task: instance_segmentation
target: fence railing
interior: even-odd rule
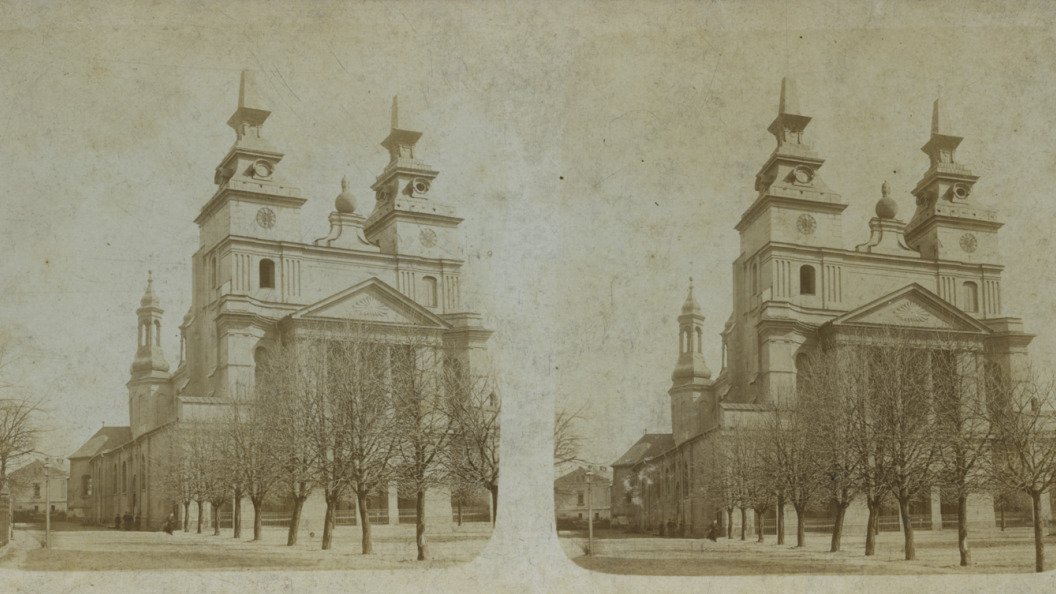
[[[289,527],[290,511],[264,511],[261,516],[262,525],[266,527]],[[487,507],[464,507],[462,511],[462,523],[490,521],[490,515]],[[335,525],[342,526],[353,526],[358,525],[359,519],[355,510],[337,510],[335,514]],[[387,508],[377,510],[367,510],[371,525],[385,525],[389,523],[389,514]],[[399,509],[399,524],[414,524],[417,520],[416,509]],[[220,511],[218,521],[221,528],[231,528],[233,513],[229,511]],[[251,512],[242,528],[252,528],[252,517]],[[458,522],[457,510],[452,510],[452,522]]]

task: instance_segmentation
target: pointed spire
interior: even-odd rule
[[[929,156],[932,167],[942,164],[955,164],[955,151],[964,138],[950,134],[948,118],[944,112],[941,98],[936,98],[933,103],[931,126],[931,135],[929,141],[920,149]]]
[[[244,70],[241,73],[238,102],[236,109],[228,121],[228,125],[234,129],[241,140],[251,129],[256,129],[259,137],[259,129],[267,119],[271,112],[267,107],[260,89],[256,71]]]
[[[810,148],[803,142],[802,133],[811,120],[808,116],[802,115],[800,108],[794,80],[789,77],[783,77],[782,81],[779,101],[778,114],[770,125],[768,130],[777,139],[779,151],[789,145],[797,145],[793,150],[800,151]]]
[[[391,129],[394,130],[399,129],[398,119],[398,95],[394,95],[392,100],[391,111]]]
[[[141,307],[158,307],[160,303],[153,289],[153,280],[152,271],[148,271],[148,276],[147,285],[143,296],[141,299]]]
[[[941,99],[937,97],[933,103],[931,133],[934,135],[944,133],[941,126],[940,113]]]
[[[782,78],[779,106],[779,115],[791,114],[792,115],[800,115],[798,96],[794,79],[787,77]]]
[[[681,315],[692,315],[696,314],[699,315],[701,310],[700,306],[693,296],[693,281],[692,277],[689,277],[689,285],[687,297],[684,303],[681,311]]]
[[[415,145],[422,135],[420,132],[399,128],[399,114],[398,95],[394,95],[391,108],[390,121],[391,128],[388,136],[380,143],[390,152],[390,163],[402,158],[415,159],[414,153]]]

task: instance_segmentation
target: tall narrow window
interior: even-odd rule
[[[757,265],[754,261],[751,266],[751,294],[754,295],[758,293],[759,288],[759,284],[758,271]]]
[[[969,281],[963,284],[963,299],[964,311],[971,313],[976,313],[979,311],[978,296],[978,287],[976,283]]]
[[[424,292],[423,298],[425,306],[432,307],[438,307],[438,282],[435,277],[427,276],[422,277]]]
[[[696,352],[702,352],[702,329],[697,327],[695,331],[696,337]]]
[[[216,256],[212,256],[210,264],[210,272],[212,287],[219,287],[219,271]]]
[[[816,293],[815,280],[815,270],[813,266],[808,265],[804,265],[800,267],[799,275],[800,277],[800,294],[805,295],[813,295]]]
[[[275,264],[273,260],[265,258],[259,262],[259,284],[260,288],[275,288]]]

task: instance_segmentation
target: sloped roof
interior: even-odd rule
[[[69,459],[84,458],[91,457],[105,451],[109,451],[128,443],[132,439],[130,427],[104,426],[90,438],[76,451],[68,457]]]
[[[614,466],[628,466],[633,465],[643,460],[648,457],[654,457],[674,447],[673,435],[669,433],[659,434],[652,434],[646,433],[622,456],[618,460],[611,465]]]
[[[566,484],[576,484],[585,483],[585,476],[588,469],[583,467],[579,467],[563,475],[555,480],[555,486]],[[608,470],[600,470],[594,469],[593,474],[596,478],[591,481],[597,485],[603,483],[611,484],[612,476]]]

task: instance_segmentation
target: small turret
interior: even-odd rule
[[[161,345],[161,317],[163,313],[158,299],[154,292],[152,273],[148,271],[148,280],[146,289],[137,310],[138,322],[138,338],[136,355],[131,368],[133,379],[150,376],[156,373],[167,374],[169,366],[164,357]]]
[[[697,383],[711,378],[711,373],[704,361],[702,350],[703,327],[704,316],[699,305],[693,295],[692,277],[690,279],[689,291],[678,318],[679,326],[679,358],[672,376],[673,385],[677,385]]]

